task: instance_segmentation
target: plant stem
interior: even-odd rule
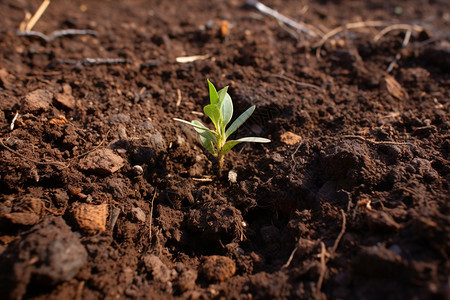
[[[217,156],[219,168],[218,170],[218,174],[220,178],[222,174],[222,171],[224,163],[224,155],[222,154],[220,154]]]

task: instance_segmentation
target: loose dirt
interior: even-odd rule
[[[31,32],[18,31],[26,12],[35,13],[41,1],[5,0],[0,3],[0,153],[0,284],[3,297],[16,299],[448,299],[450,294],[449,277],[450,81],[450,8],[447,1],[268,1],[262,3],[303,26],[301,31],[256,10],[254,1],[142,1],[52,1]],[[220,89],[228,84],[236,115],[256,104],[256,112],[233,137],[258,136],[272,139],[272,143],[239,145],[227,156],[222,176],[218,176],[216,162],[202,147],[194,130],[171,118],[198,119],[210,125],[201,110],[208,102],[207,77]]]

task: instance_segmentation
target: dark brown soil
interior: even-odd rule
[[[0,5],[2,23],[0,39],[0,284],[3,297],[10,299],[351,299],[449,299],[450,260],[449,187],[450,171],[450,9],[448,1],[279,1],[263,1],[266,5],[319,33],[316,37],[292,29],[239,0],[181,1],[53,1],[33,29],[48,36],[17,31],[26,11],[35,12],[41,1],[3,0]],[[234,136],[259,136],[272,139],[272,143],[239,145],[227,156],[223,175],[218,177],[215,160],[203,149],[193,129],[173,121],[172,117],[207,120],[201,113],[208,100],[207,77],[220,89],[228,84],[237,115],[252,105],[258,106],[253,116]],[[359,28],[344,27],[322,43],[320,36],[344,24],[359,22]],[[52,32],[65,29],[90,30],[81,35],[51,36]],[[376,35],[393,23],[404,25],[388,32],[375,41]],[[176,58],[197,55],[204,56],[194,62],[180,63]]]

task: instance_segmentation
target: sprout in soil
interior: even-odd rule
[[[271,140],[265,138],[255,137],[246,137],[235,140],[226,141],[232,133],[233,133],[248,119],[255,109],[255,106],[252,106],[243,113],[226,129],[226,127],[231,120],[233,115],[233,105],[231,97],[227,92],[228,86],[217,92],[217,91],[213,84],[208,80],[210,99],[210,104],[203,108],[204,112],[212,121],[215,127],[215,130],[211,130],[199,121],[195,119],[191,122],[176,118],[174,120],[191,125],[198,132],[202,144],[211,154],[217,158],[219,167],[219,175],[220,175],[223,167],[225,154],[235,146],[240,143],[247,142],[268,143]]]

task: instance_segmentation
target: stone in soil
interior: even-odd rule
[[[0,286],[3,295],[8,299],[20,299],[27,293],[27,286],[31,283],[42,287],[51,286],[66,281],[71,280],[77,273],[87,262],[87,254],[86,250],[80,241],[79,236],[71,231],[70,228],[61,217],[49,217],[40,224],[35,226],[14,242],[10,244],[0,257]]]
[[[234,261],[227,257],[214,255],[212,256],[208,256],[204,258],[200,271],[202,275],[206,280],[214,282],[221,282],[226,280],[230,278],[234,275],[236,271],[236,267]]]
[[[298,135],[288,131],[288,132],[283,133],[280,137],[281,142],[289,146],[291,146],[295,145],[301,141],[302,139],[302,137]]]
[[[176,275],[176,271],[174,270],[169,269],[160,259],[160,258],[155,255],[151,254],[144,257],[143,260],[146,270],[151,274],[152,274],[154,280],[161,281],[159,282],[165,283],[174,279]]]
[[[117,171],[124,166],[125,162],[120,156],[116,154],[110,149],[100,149],[90,153],[80,161],[80,167],[84,170],[100,175],[108,175],[113,173]]]
[[[42,89],[38,89],[34,91],[27,94],[22,100],[21,107],[23,112],[27,112],[36,113],[46,111],[50,109],[53,96],[50,92]]]
[[[97,234],[106,231],[106,222],[108,214],[108,205],[106,204],[95,205],[83,203],[74,203],[72,210],[72,214],[75,221],[79,228],[83,231],[90,234]]]

